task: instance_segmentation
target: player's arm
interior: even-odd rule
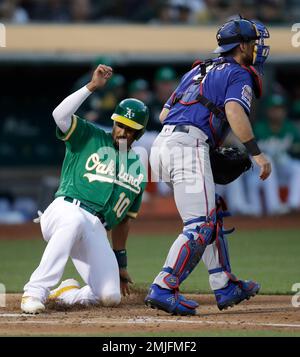
[[[159,119],[162,124],[168,115],[172,105],[173,105],[174,96],[175,98],[177,91],[176,93],[177,89],[178,91],[179,85],[172,94],[164,105],[162,110],[159,116]]]
[[[126,216],[123,221],[119,223],[119,225],[112,229],[112,234],[111,234],[113,249],[115,253],[119,266],[120,273],[121,287],[122,294],[125,295],[130,293],[129,287],[129,283],[133,283],[127,271],[127,263],[126,242],[128,237],[130,226],[130,220],[136,218],[142,202],[143,190],[145,189],[143,188],[138,196],[137,196],[127,212]]]
[[[193,65],[193,69],[185,74],[182,78],[180,83],[177,87],[173,92],[167,101],[164,105],[162,110],[159,116],[159,119],[162,124],[168,115],[172,106],[173,106],[175,97],[186,85],[186,83],[188,83],[189,79],[193,72],[194,71],[196,71],[196,68],[195,70]]]
[[[270,175],[271,171],[271,164],[264,154],[260,152],[259,147],[255,148],[256,143],[253,131],[250,122],[246,113],[242,105],[241,105],[236,101],[228,101],[225,105],[225,110],[227,119],[233,132],[238,138],[246,147],[251,155],[251,150],[253,150],[252,153],[253,158],[260,168],[260,177],[263,181]]]
[[[161,112],[159,116],[159,119],[161,123],[163,123],[168,114],[170,110],[170,109],[164,107]]]
[[[128,215],[125,219],[114,228],[112,230],[111,236],[113,249],[117,259],[119,267],[120,277],[121,291],[124,296],[131,294],[129,288],[129,283],[133,284],[133,282],[127,271],[127,263],[126,244],[129,232],[130,226],[130,218]]]
[[[77,110],[80,106],[88,97],[92,92],[99,88],[103,87],[112,74],[112,68],[108,66],[103,65],[99,65],[94,72],[91,81],[85,86],[70,95],[61,102],[54,110],[52,114],[57,126],[63,133],[67,133],[70,129],[72,125],[72,117]]]

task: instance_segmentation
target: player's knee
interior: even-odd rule
[[[186,227],[182,235],[183,235],[192,241],[197,241],[206,246],[212,242],[214,238],[214,233],[215,227],[213,223],[200,223],[202,224],[196,223],[197,224],[193,223]]]
[[[113,292],[115,293],[107,293],[103,294],[100,300],[101,304],[106,307],[114,307],[119,305],[121,301],[121,294],[117,292]]]

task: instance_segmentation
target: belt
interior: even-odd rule
[[[173,131],[174,132],[180,132],[189,133],[190,129],[188,125],[176,125]],[[210,142],[208,138],[205,142],[209,144],[210,146]]]
[[[95,216],[100,220],[104,227],[108,226],[107,225],[107,224],[105,221],[105,220],[101,214],[87,205],[81,202],[80,200],[71,198],[72,197],[65,196],[64,199],[66,201],[74,204],[85,210]]]
[[[185,125],[176,125],[176,126],[173,131],[174,132],[180,132],[189,133],[189,126]]]

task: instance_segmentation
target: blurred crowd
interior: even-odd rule
[[[155,25],[182,24],[202,24],[221,23],[233,14],[240,14],[245,17],[260,20],[267,24],[277,25],[296,22],[300,14],[299,1],[295,0],[113,0],[18,0],[0,0],[0,22],[7,22],[21,24],[36,22],[72,23],[146,23]]]
[[[265,181],[259,180],[259,173],[255,166],[231,184],[224,186],[217,186],[217,192],[224,196],[232,213],[235,214],[257,216],[286,214],[300,210],[300,85],[296,85],[292,88],[285,89],[277,83],[263,100],[260,109],[255,114],[253,126],[256,137],[261,148],[269,157],[273,166],[273,170],[269,179]],[[126,97],[131,97],[139,99],[146,103],[150,110],[150,118],[146,133],[142,137],[136,144],[136,151],[140,146],[149,154],[152,144],[162,127],[158,117],[164,104],[177,86],[180,76],[175,69],[169,66],[161,66],[154,70],[151,82],[144,78],[126,78],[116,71],[104,89],[95,92],[85,101],[76,114],[90,121],[110,132],[113,123],[110,118],[117,103]],[[0,194],[0,223],[16,223],[32,219],[38,208],[46,207],[47,203],[35,202],[28,197],[18,198],[12,197],[8,194]],[[100,57],[95,59],[90,70],[76,81],[70,91],[74,91],[87,84],[97,64],[102,63],[114,66],[109,57]],[[172,194],[167,184],[149,182],[143,200],[151,200],[152,195],[167,196]],[[43,183],[43,193],[48,192],[47,197],[53,195],[58,185],[58,180]],[[240,146],[241,144],[231,134],[225,144],[231,146]],[[141,158],[145,166],[149,168],[147,155]]]
[[[269,158],[272,164],[272,172],[269,178],[265,181],[259,180],[259,168],[255,165],[238,179],[226,186],[217,186],[217,192],[226,197],[229,208],[235,214],[255,216],[270,215],[270,216],[286,214],[300,211],[300,116],[292,120],[289,116],[290,112],[289,107],[288,98],[286,94],[274,92],[265,98],[262,114],[256,117],[253,127],[256,138],[261,149]],[[241,146],[232,135],[231,135],[226,143],[230,145]]]

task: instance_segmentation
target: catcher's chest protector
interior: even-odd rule
[[[194,76],[192,82],[185,91],[176,94],[173,98],[171,105],[174,105],[178,103],[185,106],[190,106],[199,103],[204,106],[210,111],[209,120],[209,124],[212,135],[213,142],[209,142],[212,148],[220,146],[228,133],[230,127],[225,115],[224,106],[217,106],[203,95],[203,82],[207,74],[213,69],[219,66],[225,66],[229,64],[224,56],[216,59],[209,59],[203,62],[198,60],[194,63],[192,68],[198,67],[198,75]],[[262,93],[262,85],[261,78],[253,66],[248,67],[242,66],[251,76],[255,95],[258,99]]]
[[[203,62],[197,62],[197,66],[199,67],[199,75],[194,77],[192,82],[184,92],[178,94],[173,98],[172,105],[179,103],[182,105],[188,106],[200,103],[202,105],[206,107],[210,112],[209,123],[211,130],[214,142],[209,144],[213,147],[220,146],[227,134],[229,129],[229,125],[224,112],[224,108],[218,107],[212,102],[203,95],[203,81],[207,73],[218,64],[224,64],[225,60],[223,57],[222,59],[215,63],[212,62],[215,60],[207,60]]]

